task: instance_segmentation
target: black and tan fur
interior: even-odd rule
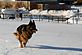
[[[17,28],[17,32],[14,32],[14,34],[19,41],[20,43],[20,48],[26,47],[26,44],[30,38],[31,38],[33,33],[37,33],[35,32],[37,31],[34,19],[33,22],[30,20],[29,24],[23,24],[21,25]]]

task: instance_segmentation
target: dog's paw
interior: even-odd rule
[[[19,46],[19,48],[23,48],[23,46]]]

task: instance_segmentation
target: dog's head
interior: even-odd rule
[[[28,25],[31,27],[29,27],[32,32],[35,33],[37,33],[35,32],[39,30],[36,29],[36,25],[34,19],[32,22],[31,19]]]

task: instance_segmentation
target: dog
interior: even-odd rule
[[[30,38],[31,38],[33,33],[37,33],[35,32],[39,30],[36,29],[36,25],[34,20],[32,21],[30,20],[29,24],[23,24],[19,26],[16,30],[17,31],[13,33],[19,41],[20,45],[20,48],[26,47],[26,44]]]

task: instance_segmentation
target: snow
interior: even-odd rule
[[[28,25],[29,19],[21,20],[23,21],[17,20],[1,19],[0,20],[0,26],[1,24],[0,29],[0,55],[82,55],[82,45],[81,41],[82,43],[82,37],[81,39],[82,35],[82,24],[69,24],[61,23],[57,23],[53,21],[54,22],[48,22],[45,20],[41,21],[35,20],[36,26],[37,24],[37,29],[38,29],[37,33],[33,34],[33,36],[29,41],[27,44],[27,47],[25,48],[19,48],[18,45],[19,47],[19,43],[18,41],[13,34],[13,32],[15,32],[17,27],[22,24],[27,23]]]

